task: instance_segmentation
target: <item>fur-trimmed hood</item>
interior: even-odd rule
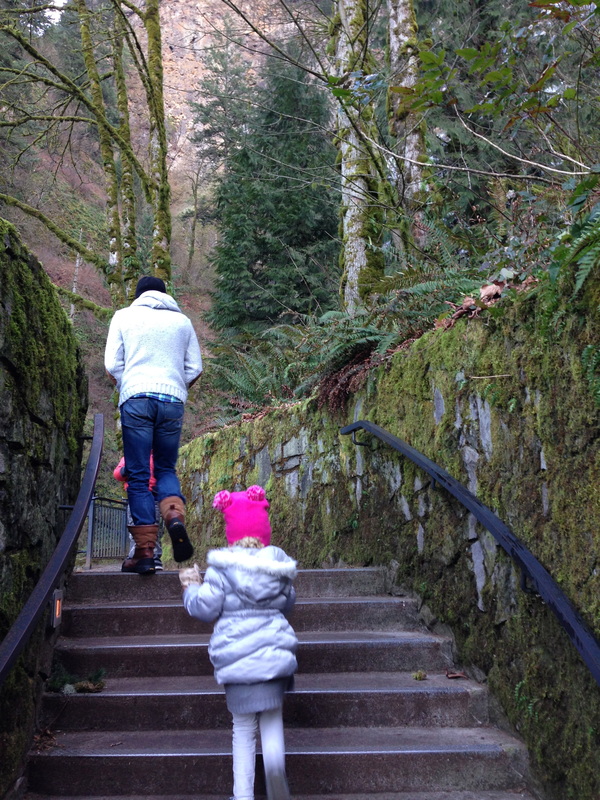
[[[261,608],[270,607],[274,599],[285,593],[285,587],[290,585],[297,572],[296,562],[281,549],[273,546],[257,549],[249,549],[236,546],[210,551],[207,556],[208,566],[220,571],[234,593],[244,605]]]
[[[264,548],[252,549],[235,547],[222,548],[210,551],[207,555],[207,565],[222,569],[234,567],[247,572],[263,572],[269,575],[286,578],[293,580],[297,574],[297,562],[289,557],[283,550],[274,546],[268,546]]]

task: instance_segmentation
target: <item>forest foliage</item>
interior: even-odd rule
[[[273,0],[273,26],[256,10],[221,0],[226,10],[204,56],[204,76],[193,105],[196,161],[192,203],[185,213],[191,229],[189,260],[193,260],[196,226],[214,225],[218,240],[209,260],[215,277],[209,321],[215,333],[207,374],[207,414],[214,422],[313,392],[351,363],[348,389],[377,362],[433,325],[449,325],[460,314],[478,314],[524,288],[547,295],[548,329],[560,324],[565,306],[581,299],[598,267],[600,252],[598,97],[598,8],[576,0],[476,4],[473,0],[301,3]],[[126,300],[139,273],[152,271],[170,280],[171,219],[158,0],[71,0],[57,8],[4,0],[0,5],[0,101],[0,142],[4,163],[0,201],[33,215],[73,250],[98,267],[117,305]],[[102,227],[81,215],[46,212],[48,197],[62,190],[61,169],[68,159],[76,170],[97,170],[103,176],[107,211]],[[29,203],[24,180],[42,152],[50,153],[52,167],[34,203]],[[141,149],[128,121],[134,85],[144,98],[146,147]],[[584,366],[594,392],[598,382],[597,341],[590,341]]]
[[[465,0],[405,3],[405,19],[414,13],[418,24],[417,40],[405,40],[396,63],[391,63],[391,38],[397,33],[389,21],[398,17],[397,3],[371,4],[341,0],[333,7],[326,33],[315,8],[289,14],[296,44],[304,49],[302,58],[289,54],[289,62],[297,69],[300,63],[329,104],[332,140],[338,144],[351,128],[357,134],[355,152],[360,151],[361,176],[369,175],[356,202],[363,203],[364,221],[360,232],[366,252],[360,301],[351,311],[345,303],[342,284],[336,307],[323,314],[312,310],[292,322],[273,297],[254,283],[236,296],[215,295],[235,308],[263,305],[261,325],[242,329],[221,325],[224,333],[214,345],[213,381],[230,399],[233,413],[256,411],[265,404],[303,396],[320,384],[334,386],[339,370],[353,364],[345,384],[348,391],[379,359],[434,325],[449,325],[459,314],[475,314],[514,298],[522,289],[543,293],[548,311],[548,332],[560,325],[565,307],[573,302],[597,267],[600,254],[598,100],[595,88],[598,72],[598,12],[595,6],[576,1],[478,4]],[[354,67],[341,72],[336,37],[343,35],[343,19],[361,20],[361,54],[354,53]],[[407,198],[408,166],[407,149],[398,134],[410,127],[420,130],[419,190]],[[229,202],[217,216],[222,243],[242,234],[231,254],[240,255],[248,242]],[[260,31],[268,60],[280,64],[285,52],[264,30]],[[591,387],[599,383],[595,341],[584,356]],[[342,221],[348,202],[344,181],[344,155],[339,149],[337,162]],[[409,81],[404,71],[417,47],[419,68]],[[342,267],[352,245],[340,223]],[[260,134],[249,127],[243,148],[259,146]],[[234,2],[225,4],[250,25],[259,28]],[[231,177],[226,168],[217,182],[217,198]],[[265,270],[262,259],[255,256],[253,269]],[[252,101],[254,88],[237,94]]]
[[[339,246],[337,239],[339,196],[335,174],[335,149],[326,131],[330,113],[326,97],[302,69],[288,62],[268,60],[262,72],[260,84],[254,88],[249,106],[247,93],[237,102],[247,109],[246,114],[233,112],[233,119],[244,118],[243,126],[237,127],[237,140],[228,114],[221,129],[218,117],[211,116],[211,107],[197,106],[199,120],[206,119],[210,137],[204,130],[202,145],[229,140],[228,149],[223,158],[223,169],[216,182],[214,198],[217,214],[219,236],[212,258],[216,276],[216,284],[209,318],[214,328],[234,336],[243,330],[258,330],[298,315],[325,311],[335,305],[339,279],[336,268]]]
[[[34,5],[18,0],[4,0],[0,5],[0,100],[2,107],[0,143],[4,166],[0,202],[37,220],[73,251],[100,270],[116,306],[131,296],[134,285],[144,267],[168,281],[171,276],[170,251],[171,224],[170,193],[167,164],[167,144],[163,89],[159,0],[147,0],[139,4],[110,0],[106,2],[71,0],[65,3]],[[100,232],[82,224],[74,231],[71,217],[54,201],[55,193],[68,186],[65,176],[69,171],[79,176],[82,196],[89,178],[85,173],[100,173],[106,200],[105,224]],[[145,99],[146,153],[141,152],[130,123],[132,86],[137,86]],[[152,230],[147,265],[141,261],[140,220],[149,209],[152,217]],[[30,178],[37,170],[43,173],[41,188]],[[99,235],[108,244],[99,247]]]

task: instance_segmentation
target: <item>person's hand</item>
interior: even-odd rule
[[[193,567],[179,570],[179,579],[181,584],[184,589],[193,584],[200,585],[202,581],[200,570],[196,562]]]

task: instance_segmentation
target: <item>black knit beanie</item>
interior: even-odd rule
[[[142,293],[149,291],[158,291],[163,293],[167,293],[166,287],[164,281],[158,278],[151,276],[144,276],[139,279],[136,288],[135,295],[135,299],[139,298]]]

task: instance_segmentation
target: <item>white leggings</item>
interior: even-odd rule
[[[282,713],[282,706],[274,709],[257,713],[233,714],[233,729],[232,750],[233,754],[234,800],[254,800],[254,785],[257,727],[260,726],[261,744],[268,800],[286,800],[290,799],[285,770],[285,750]]]

